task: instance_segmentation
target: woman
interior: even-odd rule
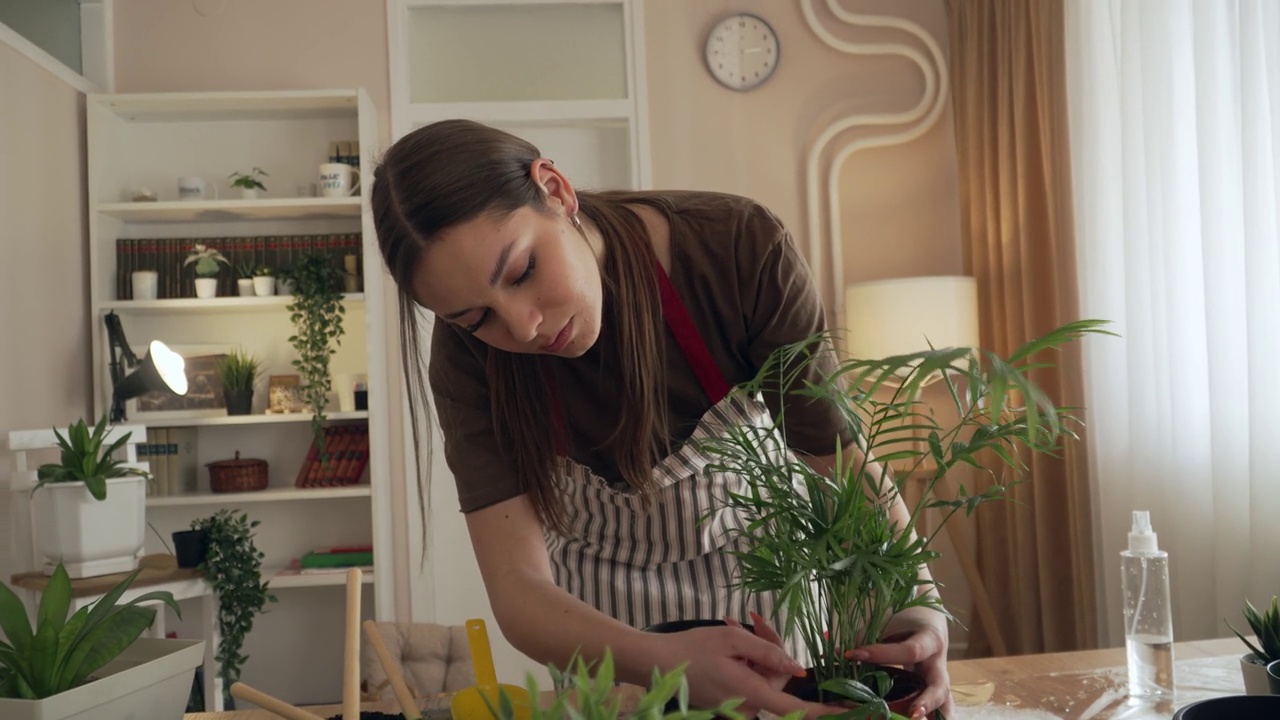
[[[496,618],[508,641],[537,661],[563,664],[575,651],[593,659],[612,647],[621,680],[647,684],[653,667],[668,669],[686,661],[692,701],[703,706],[742,696],[744,713],[805,711],[811,717],[835,711],[780,692],[787,677],[803,671],[763,618],[772,612],[770,597],[748,597],[732,585],[734,562],[722,533],[725,524],[743,522],[723,510],[699,523],[723,492],[741,487],[741,479],[703,473],[706,462],[687,442],[723,422],[761,422],[771,408],[727,396],[730,386],[753,377],[772,350],[824,330],[824,317],[807,269],[777,217],[748,199],[709,193],[581,193],[536,147],[509,134],[472,122],[453,119],[417,129],[391,147],[375,174],[372,201],[381,253],[399,290],[403,358],[410,392],[428,407],[416,318],[419,306],[436,314],[427,376],[475,553]],[[938,612],[916,610],[895,618],[896,643],[858,649],[868,660],[912,664],[929,680],[918,715],[948,703],[945,623]],[[797,399],[786,402],[785,431],[789,446],[817,468],[829,468],[838,445],[848,448],[852,440],[834,409]],[[731,624],[668,634],[643,633],[638,629],[666,620],[724,618]],[[756,634],[731,625],[750,618]]]

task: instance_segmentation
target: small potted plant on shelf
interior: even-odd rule
[[[199,565],[218,600],[218,622],[222,637],[216,655],[225,689],[238,680],[244,663],[249,658],[242,654],[244,640],[252,630],[256,616],[264,611],[266,604],[277,601],[261,575],[264,554],[255,547],[254,531],[260,521],[250,521],[245,513],[237,515],[230,509],[222,509],[212,516],[194,520],[190,529],[205,532],[207,549],[205,557]]]
[[[194,264],[196,297],[204,299],[216,297],[218,278],[221,268],[219,264],[229,265],[229,261],[217,250],[202,244],[195,244],[184,261],[183,267]]]
[[[260,265],[254,269],[252,277],[253,293],[257,296],[273,296],[275,292],[276,279],[271,268],[265,265]]]
[[[301,258],[293,267],[292,274],[295,283],[293,301],[287,307],[297,331],[288,339],[299,355],[292,363],[301,375],[303,396],[312,413],[312,430],[323,463],[329,461],[324,442],[323,423],[331,389],[330,360],[344,333],[343,319],[345,312],[341,293],[342,271],[330,257],[322,254],[310,254]]]
[[[61,452],[59,462],[41,465],[36,472],[37,483],[32,494],[39,546],[46,557],[46,575],[57,564],[66,563],[68,572],[75,578],[130,571],[137,567],[137,557],[145,542],[144,524],[147,471],[116,458],[115,454],[128,443],[132,433],[116,433],[105,413],[91,432],[83,418],[69,426],[65,436],[53,429],[54,440]]]
[[[92,717],[101,720],[124,720],[160,712],[175,718],[185,709],[193,671],[203,660],[203,641],[140,638],[153,623],[157,610],[141,604],[160,601],[181,617],[181,612],[171,593],[163,591],[145,593],[125,603],[118,602],[140,573],[136,570],[94,602],[71,613],[72,585],[64,566],[58,564],[42,593],[34,627],[30,624],[24,602],[11,590],[0,582],[0,625],[6,638],[0,641],[0,716],[8,720],[24,720]],[[111,673],[103,671],[110,662],[116,667]]]
[[[256,295],[253,281],[256,269],[252,263],[244,262],[236,264],[237,286],[237,291],[239,296],[246,297],[251,297]]]
[[[240,348],[236,348],[219,358],[214,369],[221,384],[228,415],[246,415],[251,414],[255,383],[261,368],[261,361],[254,355]]]
[[[1029,342],[1006,358],[967,348],[946,348],[882,359],[827,360],[836,371],[822,382],[799,382],[800,370],[831,352],[830,337],[816,337],[774,352],[757,378],[734,390],[742,395],[790,393],[837,408],[859,445],[879,462],[867,463],[864,453],[836,455],[835,469],[823,473],[785,452],[784,408],[772,426],[728,424],[698,444],[711,458],[708,470],[743,479],[741,487],[726,494],[725,509],[743,521],[727,523],[740,565],[738,582],[749,593],[771,593],[777,598],[775,619],[787,639],[798,637],[813,666],[804,679],[788,683],[788,691],[804,699],[870,706],[872,718],[909,710],[911,695],[923,688],[923,680],[902,670],[871,666],[844,657],[847,650],[883,641],[889,621],[905,609],[923,607],[947,614],[930,581],[920,577],[927,563],[939,555],[931,548],[940,528],[958,512],[971,513],[982,503],[1002,497],[1010,486],[1022,481],[1028,454],[1055,452],[1077,422],[1029,379],[1030,371],[1047,366],[1037,356],[1087,334],[1103,332],[1099,321],[1078,321]],[[988,479],[982,488],[959,487],[945,494],[938,492],[940,481],[959,465],[975,468]],[[919,399],[922,387],[936,378],[944,383],[950,403],[937,415]],[[912,531],[925,511],[942,511],[929,536]],[[899,483],[910,477],[923,478],[917,501],[908,501]],[[904,524],[889,515],[889,501],[900,496],[910,515]],[[943,413],[959,418],[945,427],[937,418]],[[897,476],[888,470],[891,464],[902,470]]]
[[[1251,642],[1228,622],[1228,625],[1247,647],[1250,652],[1242,656],[1240,661],[1246,693],[1252,695],[1265,695],[1270,694],[1267,669],[1267,665],[1280,659],[1280,599],[1273,595],[1270,607],[1264,612],[1260,612],[1246,599],[1243,614],[1257,641],[1256,645]]]
[[[268,188],[257,178],[270,176],[259,167],[253,167],[250,173],[234,172],[229,176],[232,187],[240,188],[242,199],[258,199],[260,191],[265,192]]]

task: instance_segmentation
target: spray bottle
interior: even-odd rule
[[[1121,552],[1122,582],[1129,693],[1133,697],[1164,699],[1174,695],[1173,636],[1170,596],[1168,554],[1160,550],[1147,511],[1134,511],[1132,529],[1128,536],[1128,549]]]

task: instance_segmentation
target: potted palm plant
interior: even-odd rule
[[[61,455],[59,462],[41,465],[36,472],[37,482],[32,494],[39,547],[45,558],[45,574],[51,574],[55,566],[63,563],[72,578],[79,578],[135,570],[145,539],[145,501],[148,472],[114,457],[130,440],[131,432],[119,432],[108,424],[108,415],[103,415],[91,432],[83,418],[69,426],[65,437],[56,429],[51,430]]]
[[[58,720],[89,717],[105,720],[180,716],[186,705],[195,667],[203,661],[203,641],[139,638],[153,622],[157,611],[142,604],[160,602],[182,615],[170,592],[149,592],[122,604],[120,598],[139,574],[135,571],[94,602],[70,614],[72,595],[71,581],[63,566],[57,565],[42,595],[34,628],[30,624],[24,603],[7,587],[0,583],[0,625],[6,640],[0,640],[0,716],[8,720]]]
[[[907,709],[910,698],[897,697],[920,680],[844,657],[848,649],[882,641],[889,620],[908,608],[923,607],[946,613],[929,580],[920,577],[926,564],[939,555],[931,548],[936,534],[957,512],[972,513],[980,504],[1000,497],[1022,477],[1028,454],[1056,451],[1077,420],[1050,400],[1028,377],[1033,370],[1045,366],[1038,356],[1089,333],[1103,332],[1099,321],[1081,321],[1060,327],[1003,358],[989,352],[950,348],[879,359],[831,360],[836,372],[820,383],[796,381],[807,364],[830,352],[830,337],[819,336],[774,352],[756,379],[735,389],[739,393],[792,393],[837,407],[865,453],[838,455],[833,471],[823,474],[785,451],[785,429],[780,416],[772,426],[728,425],[699,443],[712,460],[707,471],[730,473],[744,482],[723,501],[747,522],[728,530],[738,548],[739,584],[750,593],[773,593],[777,599],[776,623],[786,638],[799,637],[813,665],[805,681],[790,684],[788,690],[803,698],[828,702],[844,698],[877,708],[872,718]],[[955,421],[945,424],[919,399],[922,387],[941,376]],[[937,491],[941,482],[957,465],[975,468],[987,477],[983,489],[960,486],[946,497]],[[924,477],[918,500],[907,501],[890,465],[900,468],[902,477]],[[924,512],[939,510],[942,517],[932,523],[934,535],[918,535],[912,530]],[[911,517],[904,526],[889,515],[889,500],[902,497]],[[868,463],[867,451],[879,462]]]
[[[1265,695],[1270,694],[1267,669],[1267,665],[1280,659],[1280,599],[1273,595],[1269,609],[1261,613],[1246,599],[1243,614],[1257,641],[1256,645],[1227,622],[1228,626],[1237,635],[1250,651],[1241,657],[1241,667],[1246,693],[1253,695]]]
[[[215,370],[221,384],[228,415],[246,415],[251,413],[255,382],[261,368],[261,361],[254,355],[237,347],[217,360]]]

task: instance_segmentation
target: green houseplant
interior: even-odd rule
[[[195,244],[183,262],[183,266],[194,265],[196,296],[200,298],[211,298],[217,296],[217,277],[221,270],[220,265],[230,265],[229,261],[217,250],[202,244]]]
[[[141,571],[136,570],[96,601],[70,614],[72,593],[70,577],[59,563],[41,596],[35,628],[30,625],[24,604],[11,589],[0,583],[0,626],[7,640],[0,640],[0,697],[36,700],[57,695],[92,680],[91,675],[123,652],[153,623],[157,610],[140,605],[160,600],[181,617],[181,612],[171,593],[165,591],[149,592],[123,604],[116,604]]]
[[[740,700],[729,700],[712,709],[694,709],[689,706],[687,682],[682,665],[664,674],[655,668],[649,688],[644,688],[633,709],[624,711],[622,698],[615,685],[614,663],[611,652],[607,649],[595,668],[579,657],[570,662],[570,668],[562,671],[553,666],[546,666],[557,689],[553,700],[532,709],[531,720],[617,720],[625,716],[637,720],[746,720],[737,710]],[[505,693],[500,692],[497,708],[485,697],[491,713],[500,720],[517,720],[517,712]],[[530,698],[541,697],[536,678],[528,674],[526,683]],[[783,720],[799,720],[801,713],[787,715]]]
[[[114,427],[109,424],[108,415],[103,415],[91,431],[84,418],[68,426],[66,435],[53,428],[50,444],[61,450],[58,462],[43,464],[35,473],[36,482],[31,496],[39,547],[43,556],[46,574],[52,572],[55,564],[62,563],[72,578],[131,571],[137,567],[137,557],[145,542],[144,524],[146,487],[151,477],[145,470],[131,465],[117,457],[124,446],[130,442],[132,433],[119,433],[113,438]]]
[[[1253,643],[1228,622],[1228,626],[1250,651],[1241,658],[1241,668],[1248,694],[1269,694],[1266,666],[1270,663],[1280,659],[1280,599],[1273,595],[1269,608],[1261,612],[1246,599],[1243,614],[1258,644]]]
[[[245,513],[238,514],[228,509],[222,509],[212,516],[195,520],[191,524],[192,530],[206,532],[207,553],[200,567],[218,599],[218,621],[222,639],[216,653],[221,675],[227,688],[239,679],[241,669],[248,658],[242,652],[244,641],[253,627],[256,616],[262,612],[267,604],[277,600],[261,577],[263,553],[254,544],[254,531],[260,521],[250,521]]]
[[[37,471],[37,489],[51,483],[82,483],[95,500],[101,501],[107,498],[107,480],[132,476],[150,477],[145,471],[128,465],[114,457],[115,453],[128,442],[132,433],[126,433],[104,447],[111,429],[108,423],[108,417],[105,413],[91,432],[83,418],[68,427],[66,437],[54,429],[56,440],[61,452],[60,462],[41,465]]]
[[[192,684],[192,674],[203,658],[203,641],[140,637],[154,620],[158,608],[142,606],[162,604],[181,614],[169,592],[150,592],[124,603],[121,599],[137,577],[137,571],[87,604],[73,599],[71,581],[64,567],[57,565],[43,590],[33,626],[20,599],[8,588],[0,584],[0,624],[6,639],[0,642],[0,716],[8,720],[58,720],[91,717],[100,720],[126,720],[142,717],[177,717],[183,713]]]
[[[221,383],[228,415],[246,415],[251,413],[255,382],[261,369],[261,361],[254,355],[238,347],[217,360],[215,371]]]
[[[844,658],[847,649],[881,641],[890,618],[907,608],[924,607],[947,613],[921,571],[938,554],[931,547],[938,530],[958,512],[971,513],[981,504],[1000,497],[1022,478],[1028,454],[1055,452],[1077,421],[1032,382],[1030,373],[1046,366],[1037,356],[1100,329],[1103,322],[1088,320],[1065,325],[1003,357],[984,351],[948,348],[880,359],[831,360],[836,370],[823,382],[800,382],[801,372],[831,347],[829,337],[819,336],[775,351],[756,379],[735,389],[736,393],[790,393],[832,404],[879,465],[840,453],[830,474],[819,472],[794,456],[779,452],[785,437],[780,416],[771,427],[730,425],[699,444],[712,459],[708,471],[733,473],[744,479],[744,486],[724,499],[728,507],[749,519],[744,526],[728,531],[738,543],[739,582],[748,592],[777,594],[777,620],[785,638],[799,637],[813,663],[812,688],[792,690],[803,697],[825,699],[828,692],[862,702],[889,692],[893,684],[882,669]],[[926,382],[940,375],[956,421],[944,423],[919,397]],[[964,464],[986,476],[985,489],[963,487],[944,497],[936,489],[949,471]],[[926,476],[919,499],[908,503],[889,464],[905,469],[903,476]],[[923,511],[942,510],[932,536],[917,536],[912,530]],[[890,517],[887,501],[902,496],[911,517],[904,528]]]
[[[231,186],[241,189],[242,198],[253,199],[257,197],[259,191],[267,191],[266,187],[258,178],[263,177],[269,177],[268,173],[255,166],[249,173],[233,172],[228,176],[231,181]]]
[[[328,458],[324,442],[323,423],[332,383],[330,361],[344,333],[343,319],[345,311],[340,290],[343,272],[330,257],[313,253],[302,257],[294,266],[291,273],[294,284],[294,300],[287,307],[296,331],[289,339],[298,355],[292,364],[301,374],[303,398],[312,410],[312,431],[323,462],[327,462]]]

